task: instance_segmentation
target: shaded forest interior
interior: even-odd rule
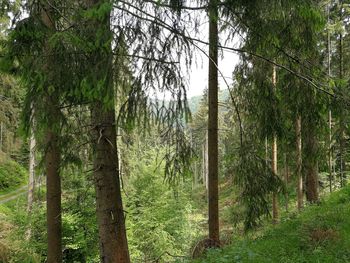
[[[203,1],[177,0],[69,0],[0,0],[0,262],[52,263],[71,262],[129,263],[136,262],[350,262],[350,189],[347,185],[349,173],[350,69],[349,42],[350,0],[207,0]],[[206,75],[197,77],[195,70],[205,67]],[[237,61],[223,62],[234,54]],[[203,95],[192,96],[194,91]]]

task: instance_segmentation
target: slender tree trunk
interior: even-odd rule
[[[276,133],[275,131],[273,135],[272,150],[272,172],[277,175],[278,175],[278,164],[277,137]],[[273,223],[277,223],[279,218],[279,209],[277,193],[273,193],[272,208]],[[276,73],[276,68],[274,65],[273,68],[272,81],[274,92],[276,92],[276,86],[277,82]]]
[[[305,132],[305,148],[306,155],[305,153],[306,158],[304,160],[304,164],[306,175],[306,198],[308,202],[313,203],[318,202],[319,198],[318,191],[318,180],[317,157],[317,141],[315,125],[313,120],[310,120],[304,130]]]
[[[114,110],[104,111],[104,105],[100,102],[95,102],[92,107],[91,114],[93,124],[95,128],[93,136],[94,160],[94,175],[96,195],[97,216],[99,228],[100,256],[103,263],[126,263],[130,262],[126,232],[124,211],[122,201],[120,180],[120,176],[118,168],[118,160],[115,121],[115,114]]]
[[[329,146],[328,151],[329,151],[328,155],[328,159],[329,175],[329,191],[332,192],[333,190],[332,188],[333,182],[332,163],[333,162],[332,159],[333,152],[332,149],[332,112],[330,109],[328,113],[329,129]]]
[[[3,146],[3,123],[1,120],[0,125],[0,151],[4,151]]]
[[[342,107],[340,110],[340,121],[339,119],[340,125],[339,137],[340,147],[340,180],[341,186],[342,188],[345,184],[345,169],[346,171],[345,162],[345,133],[345,125],[344,110]],[[339,37],[339,77],[342,81],[343,77],[343,37],[342,32]]]
[[[296,120],[296,152],[297,158],[296,163],[297,169],[296,174],[297,172],[297,206],[299,212],[303,207],[303,187],[302,166],[302,148],[301,123],[301,116],[299,115]]]
[[[205,175],[204,173],[205,179],[205,185],[208,198],[209,198],[209,163],[208,142],[208,132],[206,132],[206,137],[204,146],[205,152],[205,170]]]
[[[46,183],[47,191],[46,195],[47,203],[47,226],[48,244],[48,248],[47,263],[57,263],[62,262],[62,245],[61,238],[62,234],[61,217],[61,183],[59,170],[60,160],[60,150],[58,142],[58,136],[54,131],[50,130],[46,132],[46,147],[45,160]]]
[[[34,129],[33,124],[34,126],[33,116],[32,118],[31,127],[30,131],[29,148],[29,176],[28,185],[27,206],[27,212],[30,214],[32,210],[34,196],[35,178],[35,168],[36,164],[35,159],[35,152],[36,142],[34,134]]]
[[[96,196],[96,210],[99,232],[100,260],[104,263],[129,263],[130,259],[126,232],[125,217],[123,207],[121,191],[120,174],[118,167],[118,154],[116,129],[115,106],[114,98],[115,98],[113,82],[112,51],[110,46],[109,52],[105,47],[91,54],[89,67],[92,69],[90,73],[97,77],[97,79],[92,78],[92,83],[96,89],[101,89],[101,93],[105,94],[105,98],[94,99],[94,101],[91,106],[91,121],[94,128],[92,136],[94,176]],[[91,18],[88,22],[88,37],[91,42],[95,44],[97,37],[101,43],[107,43],[111,40],[110,19],[110,13],[103,18]],[[102,0],[85,0],[87,8],[97,7],[108,1]],[[105,99],[110,99],[108,106],[102,101]]]
[[[46,177],[46,193],[47,215],[47,232],[48,244],[47,263],[58,263],[62,262],[62,240],[61,205],[61,191],[60,168],[61,155],[59,141],[59,136],[57,133],[57,126],[59,126],[59,97],[56,91],[52,92],[46,91],[44,102],[47,110],[48,118],[48,127],[45,132],[45,154],[44,158]],[[54,17],[51,12],[51,7],[45,4],[40,11],[41,20],[46,27],[52,32],[55,30],[55,24]],[[51,63],[55,63],[50,58],[51,51],[48,43],[46,43],[44,53],[47,54],[48,60],[43,69],[47,76],[52,75]],[[48,35],[46,39],[50,39]],[[46,83],[47,87],[50,83]]]
[[[27,212],[30,218],[31,215],[34,199],[35,177],[35,168],[36,164],[35,159],[35,152],[36,142],[34,134],[34,123],[33,118],[34,114],[32,114],[31,126],[30,130],[29,149],[29,176],[28,183],[27,204]],[[26,232],[26,240],[29,240],[31,236],[32,230],[30,225]]]
[[[202,179],[203,185],[205,188],[207,184],[206,183],[206,151],[205,149],[206,145],[205,147],[206,140],[204,144],[203,142],[202,149]]]
[[[210,0],[209,3],[209,66],[208,89],[209,110],[208,123],[208,142],[209,186],[209,238],[218,242],[220,241],[219,228],[219,218],[218,195],[219,190],[218,187],[219,180],[218,179],[218,71],[217,67],[218,63],[218,17],[217,0]]]
[[[332,183],[333,178],[332,167],[332,154],[333,156],[332,149],[332,112],[331,108],[330,108],[328,113],[329,129],[329,142],[328,147],[329,145],[328,151],[329,149],[328,156],[329,178],[329,191],[332,192],[332,187],[333,181]],[[328,75],[331,76],[331,41],[329,29],[327,31],[327,53]],[[329,22],[329,15],[330,9],[329,4],[327,8],[328,18],[328,24]],[[331,107],[330,105],[328,106]]]
[[[285,196],[285,209],[287,213],[289,209],[289,205],[288,203],[289,199],[288,192],[288,188],[289,174],[287,162],[287,155],[285,152],[284,157],[284,180],[286,189]]]

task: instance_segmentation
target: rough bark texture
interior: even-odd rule
[[[332,163],[332,127],[332,113],[330,109],[329,111],[329,133],[328,152],[328,159],[329,177],[329,191],[332,192],[333,190],[332,188],[333,182]]]
[[[91,106],[91,114],[92,126],[94,127],[92,136],[93,152],[94,177],[96,196],[96,211],[98,223],[99,233],[100,261],[104,263],[129,263],[130,259],[126,234],[125,219],[122,201],[118,155],[116,128],[114,97],[112,58],[112,53],[111,46],[109,51],[103,48],[90,55],[89,61],[90,73],[98,78],[92,78],[92,83],[95,89],[100,89],[100,94],[105,94],[106,98],[99,98],[95,99]],[[111,40],[110,21],[110,14],[103,19],[99,18],[91,19],[87,22],[89,28],[86,30],[88,39],[93,43],[99,38],[102,43],[107,43]],[[85,0],[86,7],[91,8],[96,7],[101,4],[105,3],[105,0]],[[107,97],[110,101],[107,105],[103,102]]]
[[[47,228],[48,244],[48,248],[47,263],[57,263],[62,262],[62,245],[61,238],[62,234],[61,217],[61,183],[59,170],[60,160],[60,151],[58,143],[58,138],[57,134],[53,131],[49,130],[46,135],[46,147],[45,162],[46,182],[47,194],[46,192],[47,208]]]
[[[218,17],[217,0],[210,0],[209,3],[209,70],[208,95],[209,105],[208,128],[208,149],[209,191],[209,239],[217,241],[220,241],[219,230],[219,220],[218,197],[218,71],[217,67],[218,63],[218,25],[217,21]]]
[[[28,185],[27,204],[27,212],[30,214],[32,210],[34,194],[35,178],[35,168],[36,164],[35,159],[35,150],[36,142],[33,129],[32,127],[30,131],[29,148],[29,174]]]
[[[35,178],[35,168],[36,164],[35,159],[35,150],[36,142],[34,134],[34,129],[33,127],[34,123],[32,119],[30,132],[29,147],[29,174],[28,183],[27,204],[27,212],[30,218],[32,210],[34,199]],[[32,233],[32,229],[30,225],[30,223],[25,236],[26,240],[30,239]]]
[[[340,170],[340,183],[342,188],[345,184],[345,169],[346,171],[345,162],[345,146],[346,148],[345,141],[345,132],[346,128],[344,115],[344,111],[343,107],[341,107],[340,111],[339,126],[340,124],[339,137],[339,144]],[[343,65],[343,36],[341,33],[339,36],[339,79],[343,80],[343,70],[344,72]],[[341,12],[340,16],[342,17],[342,11],[339,12]]]
[[[301,116],[298,116],[296,120],[296,161],[297,171],[296,169],[297,177],[297,205],[299,212],[303,207],[303,187],[302,166],[302,146],[301,125]]]
[[[278,163],[277,140],[277,136],[275,132],[274,132],[273,136],[272,153],[272,172],[277,175],[278,175]],[[279,218],[279,210],[277,193],[273,193],[272,208],[273,212],[272,215],[273,223],[277,223]],[[276,91],[277,78],[276,77],[276,67],[274,66],[273,65],[272,81],[274,92]]]
[[[100,252],[101,262],[106,263],[126,263],[130,262],[125,225],[125,220],[121,194],[120,181],[118,167],[118,159],[116,137],[116,129],[114,125],[115,121],[115,114],[114,110],[105,111],[103,104],[99,102],[95,102],[91,110],[93,123],[95,127],[93,137],[94,157],[94,175],[96,195],[97,216],[99,229]]]
[[[306,176],[306,183],[305,181],[306,189],[306,198],[308,202],[313,203],[318,202],[319,198],[318,191],[318,171],[317,154],[318,148],[317,141],[315,123],[314,125],[313,120],[309,120],[308,125],[304,127],[305,135],[304,146],[305,154],[304,165]]]
[[[59,127],[59,97],[56,92],[57,91],[51,92],[47,91],[45,95],[44,101],[48,116],[48,121],[45,133],[45,155],[46,189],[47,221],[47,234],[48,244],[47,263],[58,263],[62,262],[62,238],[61,193],[60,164],[61,155],[59,143],[59,137],[56,130],[52,127]],[[52,31],[55,30],[54,16],[52,15],[50,6],[44,5],[40,12],[41,20],[46,27]],[[45,48],[44,53],[47,54],[48,59],[43,69],[47,76],[52,76],[51,67],[51,63],[53,63],[50,58],[51,51],[48,43],[45,43]],[[50,79],[48,79],[46,85],[49,86]],[[48,35],[46,39],[50,39]]]
[[[289,170],[287,160],[287,155],[285,152],[284,157],[284,180],[286,189],[288,189],[289,177]],[[287,213],[289,209],[289,208],[288,204],[289,200],[288,190],[287,192],[286,190],[285,195],[285,209]]]
[[[332,161],[333,157],[332,148],[332,111],[330,108],[328,113],[329,129],[329,134],[328,151],[329,149],[328,156],[329,176],[329,191],[332,192],[333,177],[332,168]],[[327,33],[327,61],[328,75],[331,76],[331,44],[330,31],[328,28]],[[328,22],[329,24],[329,19],[330,7],[329,4],[327,8],[328,18]]]
[[[276,135],[274,135],[272,147],[272,169],[273,173],[277,175],[278,174],[277,165],[277,139]],[[277,193],[274,193],[273,196],[273,202],[272,206],[273,212],[272,217],[273,215],[273,223],[277,223],[279,218],[279,210]]]

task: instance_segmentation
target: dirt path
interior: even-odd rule
[[[16,199],[22,195],[28,192],[28,186],[26,185],[23,186],[13,191],[3,195],[0,195],[0,204],[3,204]]]

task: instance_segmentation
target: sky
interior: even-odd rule
[[[208,85],[208,59],[201,51],[197,49],[194,53],[195,58],[193,62],[189,78],[188,98],[195,96],[202,95],[204,90]],[[219,59],[218,63],[219,69],[224,77],[230,86],[233,82],[232,73],[239,61],[239,54],[228,51],[220,51],[219,54]],[[204,41],[208,42],[208,23],[203,23],[201,26],[201,31],[198,38]],[[238,37],[232,41],[228,41],[225,46],[237,47],[240,42]],[[219,87],[222,89],[227,89],[227,86],[219,72]],[[208,46],[202,45],[198,45],[200,48],[208,53]],[[225,35],[219,35],[219,38],[225,39]]]
[[[189,81],[188,98],[195,96],[198,96],[203,94],[204,89],[206,89],[208,85],[208,58],[203,55],[200,55],[198,51],[196,62],[193,63],[192,68],[190,74]],[[239,61],[239,55],[229,52],[224,52],[219,59],[218,65],[220,70],[225,77],[229,85],[233,84],[232,73],[236,65]],[[227,87],[223,79],[219,73],[219,87],[222,89],[226,89]]]

